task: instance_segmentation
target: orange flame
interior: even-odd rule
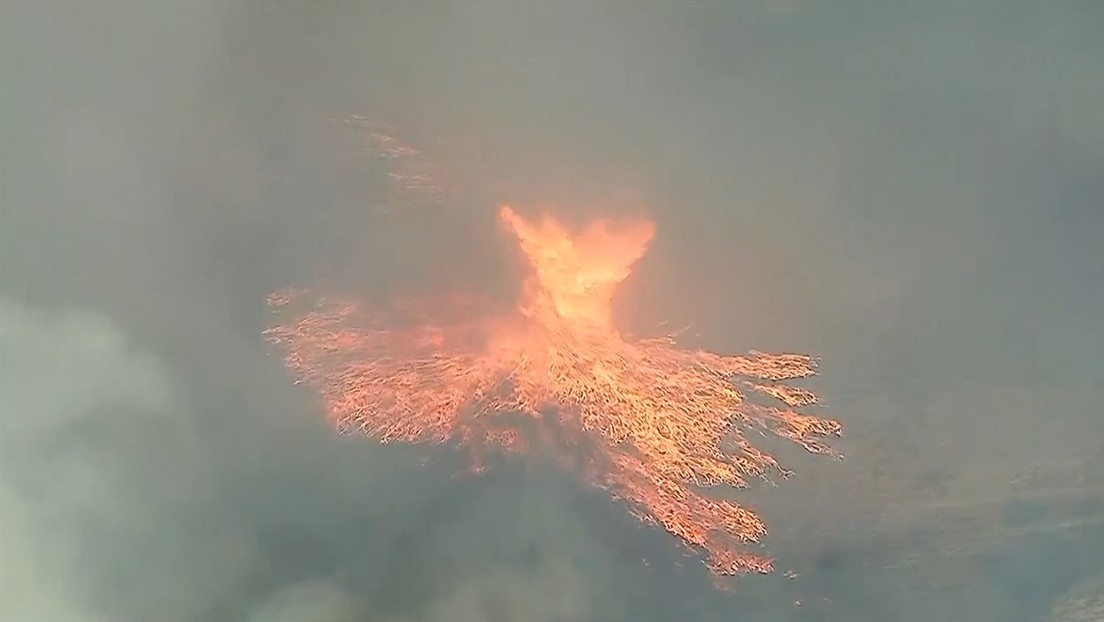
[[[743,357],[679,349],[672,338],[628,339],[618,333],[610,316],[613,293],[645,251],[655,232],[653,223],[598,221],[575,234],[548,216],[531,222],[504,206],[498,218],[517,240],[532,269],[515,312],[504,316],[474,314],[465,322],[435,322],[430,306],[397,309],[405,319],[418,318],[412,328],[392,328],[384,313],[367,311],[353,302],[328,300],[297,317],[285,316],[265,334],[285,349],[287,366],[321,391],[330,419],[343,430],[356,429],[383,442],[438,443],[454,441],[473,447],[520,451],[537,445],[554,447],[564,456],[584,454],[584,462],[573,462],[587,482],[628,503],[636,516],[659,525],[707,555],[710,569],[720,575],[771,571],[771,561],[745,549],[765,535],[766,527],[756,513],[732,501],[709,498],[702,489],[719,486],[745,487],[749,479],[788,474],[775,459],[747,442],[747,431],[765,431],[800,444],[812,453],[835,454],[822,439],[840,434],[839,423],[794,410],[818,403],[815,394],[780,382],[814,375],[817,361],[806,355],[752,353]],[[282,291],[270,296],[269,305],[278,310],[303,297],[305,292]],[[774,406],[750,403],[745,396],[753,392],[777,402]]]
[[[516,236],[534,271],[534,280],[526,287],[530,295],[524,310],[548,327],[558,323],[573,332],[590,331],[614,333],[611,316],[611,304],[615,289],[630,273],[632,265],[643,255],[654,234],[654,226],[649,222],[628,223],[619,228],[613,223],[602,220],[592,223],[584,232],[574,237],[554,220],[545,216],[537,226],[527,222],[506,205],[499,210],[500,218]]]

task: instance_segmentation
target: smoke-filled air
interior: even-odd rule
[[[0,622],[1100,622],[1104,615],[1104,7],[1100,0],[96,0],[0,0]]]

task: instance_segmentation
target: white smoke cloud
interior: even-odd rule
[[[0,611],[4,620],[94,620],[70,601],[73,578],[66,576],[67,558],[75,553],[65,543],[72,533],[59,532],[55,526],[59,521],[75,529],[74,516],[94,514],[110,519],[122,510],[112,500],[111,485],[98,465],[65,453],[55,456],[62,464],[49,464],[50,443],[76,426],[102,415],[95,408],[109,403],[150,412],[164,408],[171,400],[169,382],[153,360],[144,360],[140,354],[128,352],[122,335],[103,319],[79,314],[46,314],[10,301],[0,301],[0,411],[3,423],[0,498],[3,509],[3,526],[0,530],[4,596],[0,600]]]
[[[131,341],[120,327],[102,316],[78,311],[43,311],[4,299],[0,306],[0,409],[3,416],[0,493],[3,510],[0,557],[3,574],[0,619],[24,621],[101,622],[99,611],[126,611],[138,619],[197,621],[223,607],[252,622],[354,622],[370,610],[363,597],[355,598],[337,582],[323,576],[277,586],[250,597],[235,592],[266,571],[248,530],[222,522],[217,502],[219,478],[234,474],[243,465],[217,467],[204,461],[207,448],[192,428],[192,414],[167,364]],[[407,622],[573,621],[586,619],[593,596],[575,561],[589,541],[554,488],[538,485],[521,496],[494,491],[424,540],[435,550],[444,578],[430,565],[423,574],[438,580],[441,590],[400,620]],[[505,521],[511,528],[492,537],[512,556],[531,549],[542,553],[536,565],[484,556],[489,526]]]
[[[247,622],[356,622],[361,619],[355,602],[348,594],[327,583],[311,581],[293,585],[279,591],[268,599],[261,602],[249,616]]]
[[[103,317],[78,311],[50,312],[5,300],[0,303],[0,411],[4,430],[0,440],[4,527],[2,620],[96,619],[89,604],[103,599],[130,601],[132,611],[162,612],[159,619],[186,620],[200,611],[221,582],[230,580],[249,564],[249,552],[232,533],[212,532],[190,543],[179,540],[171,532],[159,533],[161,525],[181,523],[181,515],[205,500],[198,494],[211,474],[202,463],[187,417],[187,408],[165,366],[156,357],[135,347],[121,330]],[[135,564],[150,563],[147,575],[139,566],[119,577],[110,576],[119,569],[114,556],[132,556]]]
[[[494,622],[500,620],[539,622],[579,622],[589,619],[590,611],[588,605],[592,598],[580,574],[565,559],[550,559],[532,571],[523,573],[507,569],[476,577],[460,586],[458,590],[433,604],[420,620],[424,622]]]

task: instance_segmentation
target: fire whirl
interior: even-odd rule
[[[751,553],[746,546],[767,534],[758,514],[731,501],[709,498],[705,489],[721,486],[745,487],[749,479],[789,474],[777,461],[748,442],[748,432],[768,432],[797,443],[814,453],[836,455],[823,440],[841,433],[839,423],[796,411],[818,403],[815,394],[784,382],[814,375],[817,362],[807,355],[751,353],[743,357],[678,348],[673,338],[635,339],[620,335],[611,318],[611,299],[655,234],[653,223],[599,221],[574,233],[547,216],[531,222],[505,206],[498,213],[503,229],[514,237],[532,268],[514,311],[506,314],[470,314],[465,322],[435,320],[432,305],[371,309],[349,300],[315,299],[306,291],[277,291],[268,300],[280,319],[265,335],[284,350],[289,369],[320,391],[331,421],[342,430],[357,430],[382,442],[456,443],[476,450],[520,451],[552,448],[588,482],[629,505],[636,517],[661,526],[707,556],[709,568],[719,576],[771,571],[771,559]]]

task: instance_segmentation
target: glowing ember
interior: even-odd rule
[[[672,338],[634,340],[620,336],[611,319],[611,297],[652,240],[654,226],[648,222],[617,223],[599,220],[575,235],[547,216],[534,223],[503,206],[499,220],[517,240],[532,269],[513,314],[474,313],[463,323],[432,318],[443,302],[371,310],[348,300],[312,300],[300,316],[290,311],[308,292],[282,291],[270,296],[269,305],[280,311],[280,322],[267,331],[267,337],[285,349],[287,366],[321,391],[330,419],[343,430],[358,430],[383,442],[435,443],[456,442],[478,451],[488,447],[514,451],[543,447],[573,459],[586,481],[627,502],[638,517],[659,525],[707,555],[709,568],[722,575],[771,570],[771,560],[748,552],[741,545],[761,539],[767,530],[757,514],[733,502],[708,498],[701,489],[718,486],[745,486],[748,479],[788,473],[770,456],[750,445],[745,433],[759,429],[799,443],[813,453],[834,453],[821,439],[839,434],[839,423],[794,411],[818,402],[814,394],[779,382],[814,375],[816,362],[806,355],[753,353],[743,357],[679,349]],[[748,402],[749,392],[774,401],[776,406]]]

